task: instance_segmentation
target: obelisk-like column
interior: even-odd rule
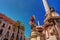
[[[50,13],[50,9],[48,5],[47,0],[42,0],[46,13],[46,14],[49,13]]]

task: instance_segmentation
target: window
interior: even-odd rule
[[[9,37],[9,31],[8,31],[5,36],[5,37]]]
[[[5,23],[3,23],[2,27],[6,26],[5,25]]]
[[[2,34],[3,30],[2,28],[0,31],[0,34]]]
[[[2,23],[1,19],[0,21],[0,25]]]
[[[10,30],[11,26],[10,25],[8,29]]]
[[[8,30],[7,35],[9,35],[9,31]]]
[[[11,37],[14,38],[14,32]]]
[[[2,39],[5,40],[9,40],[6,38]]]

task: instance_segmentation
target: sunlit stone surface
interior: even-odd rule
[[[42,26],[39,24],[39,20],[38,23],[38,27],[35,23],[35,21],[34,16],[32,19],[34,19],[33,21],[30,19],[31,24],[30,24],[32,28],[31,33],[30,39],[28,40],[60,40],[60,15],[55,12],[54,8],[48,6],[47,1],[48,0],[43,0],[43,4],[46,12],[44,23]],[[35,24],[32,24],[33,23]]]

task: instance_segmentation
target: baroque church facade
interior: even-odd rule
[[[43,26],[39,25],[39,21],[38,23],[38,27],[35,23],[35,16],[31,16],[30,22],[29,23],[31,27],[32,31],[31,29],[31,32],[29,40],[60,40],[60,17],[58,13],[57,14],[55,10],[54,9],[54,8],[48,6],[47,0],[43,0],[43,4],[46,12],[44,23],[44,25]]]

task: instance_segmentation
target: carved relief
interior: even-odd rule
[[[54,27],[53,26],[49,26],[47,30],[46,31],[46,40],[49,40],[47,39],[52,40],[57,40],[56,35],[56,31]]]

